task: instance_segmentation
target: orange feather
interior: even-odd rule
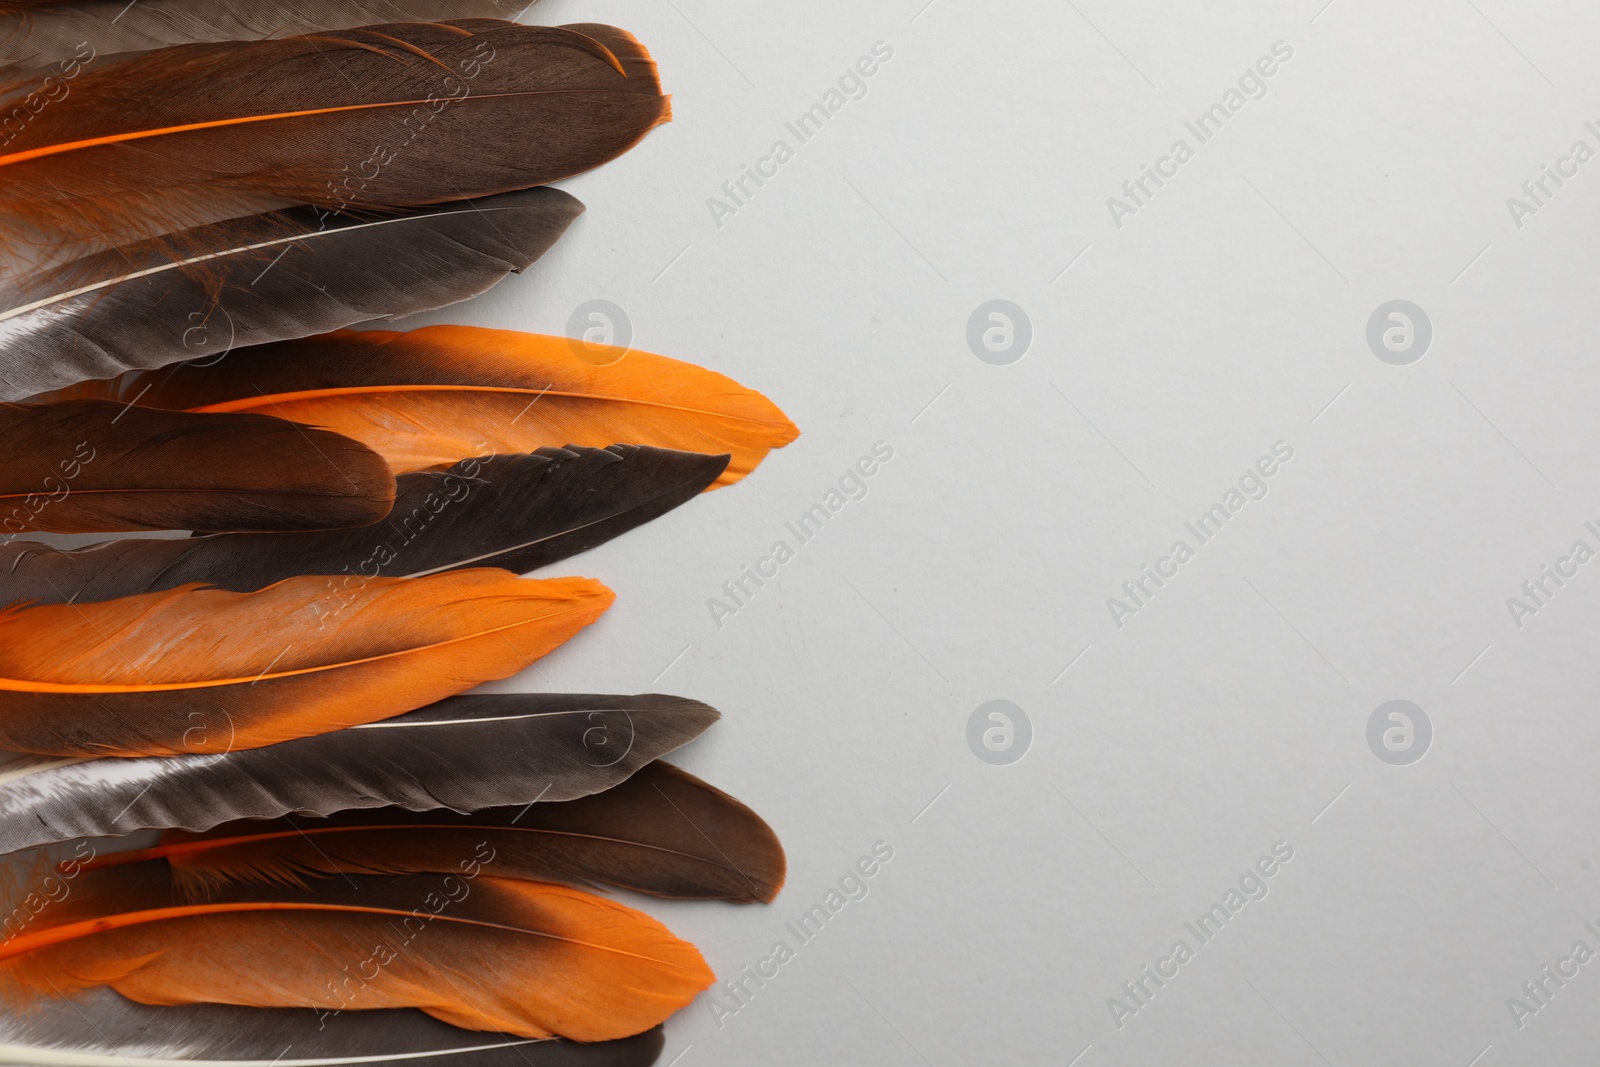
[[[13,1010],[25,1010],[29,1000],[105,986],[138,1003],[154,1005],[216,1004],[318,1009],[326,1013],[412,1007],[458,1027],[538,1038],[559,1036],[585,1042],[618,1039],[648,1030],[684,1006],[715,979],[697,950],[647,915],[566,886],[494,878],[480,856],[463,855],[457,875],[342,880],[313,893],[251,886],[196,904],[173,891],[165,864],[149,864],[80,874],[69,897],[44,909],[0,946],[0,992]]]
[[[520,453],[570,444],[602,448],[620,442],[734,457],[714,487],[734,483],[752,471],[770,451],[792,442],[800,432],[769,399],[720,374],[666,357],[550,336],[462,326],[433,326],[409,332],[351,331],[242,349],[212,366],[182,365],[75,386],[51,397],[100,397],[147,406],[209,412],[258,412],[330,429],[368,445],[400,474],[452,463],[474,456]]]
[[[296,577],[250,594],[192,585],[99,603],[15,607],[0,614],[0,748],[59,756],[134,756],[224,752],[258,747],[390,718],[485,682],[511,676],[564,642],[608,609],[614,594],[589,579],[522,580],[503,570],[484,568],[417,578]]]

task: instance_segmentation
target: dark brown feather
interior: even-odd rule
[[[37,531],[64,533],[186,529],[275,531],[338,528],[368,525],[387,515],[395,496],[395,480],[383,460],[368,448],[337,434],[267,416],[181,413],[94,400],[37,405],[0,404],[0,437],[7,445],[0,463],[0,533],[11,535]]]
[[[395,808],[358,810],[323,819],[290,816],[272,821],[248,820],[225,824],[205,833],[168,831],[157,848],[102,857],[93,866],[111,866],[165,857],[181,881],[203,892],[234,881],[310,885],[309,879],[336,875],[454,873],[461,858],[477,850],[486,872],[495,876],[588,885],[601,883],[668,898],[729,900],[744,903],[773,900],[785,882],[785,856],[776,835],[755,812],[720,790],[668,764],[657,761],[608,791],[570,802],[517,804],[468,814],[443,811],[417,813]]]
[[[483,196],[541,185],[580,173],[620,155],[669,115],[650,56],[629,34],[607,26],[531,27],[489,19],[454,22],[393,24],[279,40],[186,45],[95,64],[70,83],[70,106],[42,106],[0,150],[0,214],[40,231],[78,240],[124,241],[297,202],[332,210],[388,210]],[[25,80],[0,89],[7,100],[25,99],[38,85]]]

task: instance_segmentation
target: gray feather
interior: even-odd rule
[[[624,781],[641,767],[695,739],[720,717],[714,708],[678,697],[511,694],[456,697],[394,719],[253,750],[222,754],[154,758],[28,761],[0,771],[0,853],[91,837],[119,836],[145,829],[172,828],[200,831],[238,818],[272,818],[296,812],[324,816],[345,810],[393,805],[419,812],[447,808],[462,812],[537,801],[565,801],[592,795]]]
[[[0,61],[40,66],[87,55],[145,50],[183,43],[263,38],[389,22],[432,21],[477,17],[513,19],[533,4],[528,0],[244,0],[226,4],[211,0],[27,0],[0,6]]]
[[[449,470],[402,475],[392,512],[378,525],[307,534],[219,534],[184,539],[124,538],[66,552],[37,541],[0,542],[0,606],[18,603],[100,602],[199,582],[241,592],[255,591],[297,575],[414,577],[457,568],[492,566],[523,573],[558,562],[644,524],[700,494],[725,470],[728,458],[617,443],[603,450],[579,446],[464,461]]]
[[[179,361],[222,357],[234,348],[325,333],[355,324],[435,309],[476,296],[544,255],[583,210],[581,202],[557,189],[540,188],[376,218],[323,215],[311,208],[287,209],[219,223],[85,257],[10,289],[0,300],[0,400],[19,399],[86,380],[113,377],[131,369],[154,369]]]
[[[314,1010],[249,1008],[209,1005],[154,1007],[133,1003],[106,989],[75,994],[71,1000],[51,997],[0,1017],[0,1064],[87,1065],[94,1067],[225,1067],[306,1067],[335,1064],[430,1067],[645,1067],[656,1062],[664,1043],[660,1027],[626,1040],[585,1045],[562,1041],[536,1041],[457,1029],[412,1010],[378,1010],[325,1014]]]

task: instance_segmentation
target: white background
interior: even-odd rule
[[[1575,0],[1154,3],[922,0],[750,4],[721,0],[545,0],[531,22],[612,21],[637,33],[659,59],[678,117],[618,163],[566,184],[590,210],[539,267],[472,304],[427,318],[559,333],[590,298],[624,307],[638,348],[704,363],[772,396],[805,431],[743,484],[710,495],[569,565],[619,590],[611,615],[508,688],[677,693],[717,704],[727,718],[681,762],[764,812],[790,849],[791,883],[774,907],[644,905],[699,945],[724,979],[757,962],[879,840],[896,856],[771,982],[720,1020],[705,997],[670,1024],[666,1057],[680,1067],[762,1064],[1406,1064],[1593,1064],[1600,1028],[1600,960],[1587,966],[1519,1029],[1505,1002],[1599,921],[1600,727],[1594,716],[1600,560],[1517,627],[1506,602],[1600,520],[1595,348],[1600,159],[1517,228],[1505,202],[1600,120],[1600,12]],[[707,604],[879,440],[895,457],[747,606],[718,626]],[[1295,458],[1135,616],[1116,626],[1106,604],[1280,440]],[[1107,203],[1280,40],[1294,57],[1145,207],[1116,227]],[[719,228],[706,202],[740,174],[880,40],[894,56],[794,159]],[[1367,746],[1367,718],[1389,699],[1414,700],[1433,722],[1432,751],[1406,768],[1383,764]],[[987,766],[967,746],[967,718],[991,699],[1015,701],[1033,722],[1032,749],[1013,766]],[[1367,349],[1367,317],[1396,297],[1424,307],[1436,337],[1419,363],[1392,367]],[[1019,363],[993,367],[968,349],[967,316],[994,297],[1026,309],[1035,339]],[[1278,841],[1295,855],[1209,946],[1184,930]],[[1106,1002],[1181,937],[1197,955],[1119,1029]]]

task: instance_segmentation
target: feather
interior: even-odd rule
[[[294,534],[222,534],[186,539],[128,538],[70,551],[27,540],[0,545],[0,602],[96,602],[199,582],[239,592],[255,591],[300,574],[414,577],[468,566],[492,566],[523,573],[558,562],[646,523],[697,495],[721,473],[728,458],[615,444],[608,449],[542,449],[536,454],[468,460],[448,470],[402,475],[394,508],[386,522],[356,530]]]
[[[584,208],[578,200],[556,189],[540,188],[460,203],[380,216],[335,215],[300,207],[223,222],[94,254],[15,284],[0,301],[0,399],[17,399],[82,381],[199,358],[217,359],[238,347],[323,333],[361,322],[435,309],[477,295],[543,256]]]
[[[67,898],[43,909],[0,946],[0,993],[19,1011],[35,998],[106,986],[137,1003],[156,1005],[211,1003],[264,1008],[311,1008],[326,1012],[416,1008],[450,1025],[526,1037],[604,1041],[628,1037],[652,1029],[710,985],[714,977],[696,949],[641,912],[567,886],[490,877],[469,853],[451,876],[332,880],[312,895],[301,890],[251,886],[226,889],[206,903],[190,903],[172,886],[170,870],[158,863],[79,873]]]
[[[504,571],[486,568],[412,579],[295,578],[250,594],[192,586],[100,603],[12,608],[0,614],[0,747],[46,756],[123,756],[222,753],[267,745],[393,717],[492,679],[507,678],[560,645],[607,610],[614,596],[602,584],[586,579],[521,580]]]
[[[769,399],[715,372],[669,358],[621,349],[588,349],[582,340],[463,326],[432,326],[408,332],[350,331],[242,350],[216,366],[186,365],[81,385],[52,397],[94,396],[157,407],[216,412],[264,411],[332,429],[370,445],[400,473],[444,465],[487,452],[514,453],[563,444],[603,447],[617,441],[706,453],[729,453],[733,459],[715,485],[733,484],[754,469],[771,449],[783,447],[798,437],[798,430]]]
[[[386,808],[344,813],[331,818],[232,822],[201,834],[169,830],[156,848],[102,856],[86,865],[91,869],[165,858],[180,884],[207,895],[221,885],[239,881],[309,887],[308,878],[355,874],[454,873],[461,858],[483,842],[494,856],[483,864],[493,876],[569,883],[586,888],[597,882],[662,897],[771,902],[783,884],[786,861],[776,835],[757,814],[727,794],[668,764],[654,763],[607,792],[566,803],[518,804],[463,815],[446,812],[415,813]]]
[[[622,696],[510,694],[458,696],[396,718],[261,748],[217,754],[129,759],[31,759],[0,769],[0,852],[12,852],[88,837],[112,837],[157,827],[204,831],[229,820],[276,818],[293,812],[322,817],[353,809],[390,806],[418,812],[444,808],[461,813],[514,804],[567,802],[612,788],[646,765],[695,739],[720,717],[715,709],[694,701],[663,695]]]
[[[621,1041],[584,1044],[494,1036],[453,1028],[415,1010],[352,1011],[334,1015],[308,1009],[262,1009],[215,1005],[156,1007],[138,1004],[102,988],[65,998],[48,995],[28,1005],[28,1010],[0,1014],[0,1064],[49,1065],[56,1067],[381,1067],[650,1067],[660,1056],[665,1036],[660,1028]]]
[[[243,419],[154,410],[95,399],[38,405],[0,404],[0,435],[9,445],[0,463],[0,530],[13,534],[38,530],[63,533],[174,529],[285,530],[359,526],[374,523],[389,513],[396,493],[393,475],[380,457],[354,441],[332,433],[257,414]]]
[[[248,0],[223,4],[213,0],[57,0],[14,0],[0,4],[0,62],[42,65],[92,55],[146,50],[196,41],[244,40],[388,22],[437,21],[450,18],[491,17],[514,19],[532,4],[527,0],[314,0],[290,5],[282,0]]]
[[[533,27],[492,20],[394,24],[277,40],[185,45],[94,64],[63,87],[71,106],[51,106],[47,98],[0,147],[0,215],[61,240],[125,241],[298,203],[338,211],[381,211],[478,197],[541,185],[586,171],[623,153],[669,115],[652,60],[632,36],[607,26]],[[38,84],[25,81],[3,90],[12,100],[39,97]]]

